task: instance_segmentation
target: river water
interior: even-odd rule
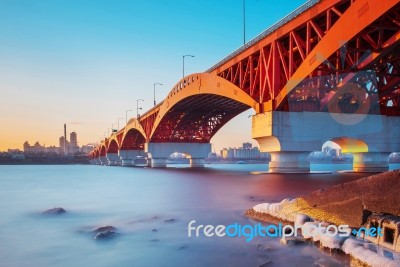
[[[253,175],[248,172],[267,170],[267,165],[209,165],[203,169],[178,168],[158,169],[110,167],[83,165],[39,166],[0,166],[0,266],[38,267],[43,266],[257,266],[269,262],[268,266],[339,266],[348,264],[346,257],[332,257],[311,244],[285,248],[277,238],[258,237],[247,243],[245,237],[188,237],[187,228],[190,220],[196,220],[196,224],[228,225],[233,223],[250,224],[256,223],[243,216],[243,211],[261,202],[277,202],[284,198],[293,197],[319,189],[359,178],[366,175],[347,173],[296,175],[265,174]],[[118,237],[105,241],[94,240],[91,230],[103,225],[111,225],[117,228]],[[41,215],[42,211],[59,205],[67,210],[67,214],[52,216]]]

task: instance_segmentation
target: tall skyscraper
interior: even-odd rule
[[[66,124],[64,124],[64,141],[63,150],[65,156],[67,153],[67,144],[66,129]]]
[[[70,140],[68,150],[69,154],[71,154],[73,155],[79,152],[79,149],[77,140],[77,136],[76,132],[71,132],[70,135]]]
[[[66,137],[62,136],[59,138],[59,142],[60,154],[65,155],[65,138]]]
[[[71,132],[70,135],[70,145],[73,147],[77,147],[78,145],[77,139],[77,135],[76,132]]]

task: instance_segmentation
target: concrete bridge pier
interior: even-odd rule
[[[307,157],[311,151],[321,151],[323,144],[328,141],[334,142],[340,146],[343,153],[352,153],[354,158],[353,170],[357,172],[379,172],[388,170],[389,166],[388,160],[390,152],[400,150],[400,117],[366,114],[351,114],[320,112],[293,112],[272,111],[256,114],[252,119],[252,136],[259,143],[261,152],[271,152],[272,159],[269,168],[269,172],[309,172],[310,166]]]
[[[107,153],[106,156],[108,161],[108,165],[111,166],[116,166],[121,165],[121,160],[119,156],[118,157],[118,153]]]
[[[191,158],[190,161],[190,166],[195,168],[204,167],[205,163],[205,159],[203,158]]]
[[[101,156],[99,157],[100,163],[100,165],[108,165],[108,160],[106,156]]]
[[[353,153],[353,171],[358,172],[383,172],[389,170],[389,157],[390,153],[372,152],[367,152],[365,153]]]
[[[151,158],[150,167],[155,168],[164,168],[166,167],[166,163],[167,159],[165,158]]]
[[[191,167],[204,167],[204,160],[208,155],[211,151],[211,143],[145,143],[145,151],[151,155],[151,167],[155,168],[166,167],[166,160],[172,153],[178,152],[186,154],[190,159],[190,163]]]
[[[271,157],[271,161],[269,164],[269,172],[290,173],[296,172],[297,173],[306,173],[310,172],[310,163],[308,159],[310,152],[294,151],[283,151],[285,152],[280,151],[280,152],[270,152]]]
[[[143,150],[119,150],[118,153],[118,155],[121,160],[121,166],[134,166],[134,161],[136,157],[141,156],[145,156],[145,154]]]

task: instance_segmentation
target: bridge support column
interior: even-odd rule
[[[322,145],[327,141],[343,140],[338,143],[341,147],[343,153],[354,153],[354,171],[372,171],[380,172],[388,169],[388,156],[390,151],[398,151],[400,148],[400,117],[368,114],[351,114],[320,112],[292,112],[271,111],[257,114],[252,119],[252,136],[259,143],[261,152],[270,152],[272,156],[272,161],[270,165],[270,170],[283,171],[293,169],[305,170],[309,169],[308,162],[306,164],[305,156],[295,155],[285,151],[298,151],[299,154],[303,151],[321,151]],[[380,153],[371,152],[365,153],[368,151],[379,151]]]
[[[369,153],[353,153],[353,171],[358,172],[381,172],[389,170],[389,154],[391,153],[371,152],[367,152]]]
[[[134,166],[134,161],[136,157],[141,156],[145,157],[144,151],[140,150],[120,150],[119,149],[118,154],[121,160],[121,166]]]
[[[151,167],[154,168],[165,168],[166,166],[166,158],[152,158],[151,161]]]
[[[308,159],[310,152],[288,151],[281,151],[279,152],[271,152],[271,161],[269,164],[269,172],[290,173],[310,173],[310,163]]]
[[[93,160],[95,165],[101,165],[101,162],[99,157],[98,157]]]
[[[107,153],[106,156],[108,161],[108,165],[111,166],[117,166],[121,164],[121,160],[119,156],[118,157],[118,153]]]
[[[100,163],[100,165],[108,165],[108,161],[106,156],[101,156],[99,157]]]
[[[190,161],[190,167],[194,167],[196,168],[200,167],[204,167],[205,163],[205,159],[203,158],[191,158]]]
[[[151,154],[151,167],[165,167],[163,162],[172,154],[176,152],[184,153],[190,157],[191,167],[204,167],[204,159],[208,157],[208,155],[211,151],[211,143],[145,143],[145,151]]]

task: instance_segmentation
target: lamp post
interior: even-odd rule
[[[245,41],[246,37],[245,24],[245,0],[243,0],[243,44],[247,43],[246,42],[246,39]]]
[[[114,132],[114,125],[117,123],[112,123],[111,132],[111,136]]]
[[[120,123],[119,125],[120,120],[122,120],[124,119],[119,117],[118,120],[118,129],[116,130],[118,130],[121,128],[119,127]]]
[[[156,105],[155,92],[156,85],[162,85],[162,83],[155,83],[153,84],[154,92],[154,107]]]
[[[128,117],[128,114],[127,116],[128,112],[132,112],[132,110],[126,110],[126,125],[128,121],[127,119]]]
[[[185,57],[192,57],[193,59],[194,55],[183,55],[183,79],[185,76]]]
[[[143,109],[139,107],[139,101],[145,101],[142,99],[137,99],[137,119],[139,119],[139,108],[140,110]]]

